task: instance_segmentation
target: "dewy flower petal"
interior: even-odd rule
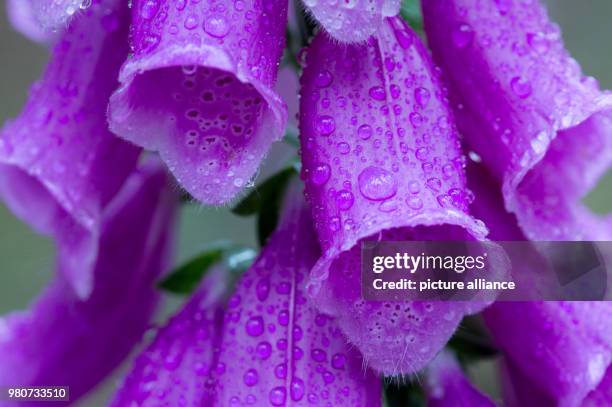
[[[457,134],[446,100],[427,52],[417,36],[398,18],[387,20],[376,38],[363,45],[341,45],[319,33],[308,50],[302,81],[300,124],[302,146],[303,176],[324,255],[312,271],[310,291],[324,310],[338,317],[340,326],[364,355],[371,366],[387,374],[416,371],[424,366],[444,345],[465,313],[477,311],[483,304],[469,303],[397,303],[365,302],[361,299],[360,278],[360,242],[365,239],[386,240],[426,240],[430,239],[461,240],[481,239],[487,234],[483,224],[466,213],[471,194],[465,189],[465,179]]]
[[[41,28],[34,14],[31,2],[27,0],[7,0],[6,5],[7,17],[14,29],[33,41],[43,43],[48,41],[53,34]]]
[[[475,407],[493,407],[496,405],[490,399],[476,389],[469,381],[464,374],[453,355],[447,351],[443,351],[427,366],[424,385],[426,392],[428,407],[462,407],[466,406]]]
[[[233,198],[249,183],[272,142],[282,137],[286,121],[286,107],[273,89],[283,48],[287,15],[287,2],[282,0],[236,2],[227,0],[194,2],[162,0],[137,0],[133,2],[132,44],[135,54],[124,64],[120,75],[121,87],[111,98],[109,114],[111,129],[122,137],[150,150],[158,151],[181,185],[193,196],[204,203],[221,204]]]
[[[333,38],[339,41],[347,43],[363,42],[373,35],[376,31],[383,23],[385,17],[391,17],[395,16],[400,12],[401,0],[355,0],[347,1],[325,0],[303,0],[304,3],[316,19]]]
[[[28,102],[19,117],[7,123],[0,133],[0,193],[12,210],[40,232],[56,235],[63,263],[61,270],[83,298],[91,289],[91,266],[96,256],[92,248],[96,243],[101,211],[118,190],[136,163],[138,149],[113,135],[107,129],[105,112],[109,95],[117,84],[116,77],[120,66],[127,53],[127,35],[128,9],[122,0],[106,0],[93,5],[69,26],[54,47],[51,59],[41,80],[33,86]]]
[[[103,2],[106,0],[18,0],[24,3],[28,3],[37,22],[43,30],[50,31],[58,29],[63,29],[74,15],[82,9],[86,8],[93,3]]]
[[[319,255],[319,249],[311,223],[310,213],[300,197],[301,192],[294,188],[288,199],[281,224],[252,268],[246,272],[228,305],[216,374],[216,402],[220,407],[234,403],[248,405],[297,406],[327,403],[336,406],[381,406],[381,383],[369,368],[364,370],[361,355],[349,345],[333,318],[320,314],[305,296],[305,286],[308,272]]]
[[[442,67],[449,80],[452,95],[456,100],[456,115],[461,129],[470,144],[482,157],[498,178],[502,180],[506,207],[517,215],[520,225],[530,239],[540,240],[609,239],[612,228],[612,218],[601,218],[592,213],[581,203],[581,199],[612,164],[612,94],[600,91],[595,80],[584,76],[575,60],[570,57],[564,47],[558,26],[550,22],[543,6],[536,1],[527,4],[518,1],[428,0],[422,3],[428,41],[435,59]]]
[[[133,366],[110,406],[122,407],[132,405],[157,407],[161,404],[172,406],[185,405],[209,405],[202,402],[210,399],[210,393],[205,381],[214,367],[215,350],[219,347],[221,327],[223,322],[223,312],[224,294],[227,288],[229,275],[224,269],[217,267],[209,272],[198,290],[184,308],[169,321],[167,325],[159,330],[153,342],[136,359]]]
[[[152,163],[144,166],[128,179],[120,192],[105,210],[99,245],[99,255],[95,264],[93,291],[87,300],[79,299],[61,273],[57,273],[56,277],[27,311],[15,312],[0,318],[0,386],[70,386],[70,401],[75,400],[96,384],[124,358],[146,330],[158,297],[154,284],[160,273],[167,268],[172,241],[171,224],[177,199],[168,186],[168,177],[159,163]]]
[[[484,311],[485,320],[497,344],[505,353],[508,359],[506,372],[509,377],[506,382],[512,388],[507,397],[512,397],[511,405],[523,405],[524,400],[547,399],[551,405],[570,406],[579,406],[591,391],[594,397],[605,397],[606,383],[603,378],[607,371],[612,370],[612,331],[610,327],[612,320],[612,302],[579,302],[497,302]],[[482,165],[470,164],[468,168],[468,185],[474,190],[476,199],[470,209],[491,228],[490,238],[497,240],[511,240],[516,241],[525,239],[513,215],[504,210],[499,184]]]

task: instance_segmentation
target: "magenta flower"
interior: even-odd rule
[[[332,37],[339,41],[347,43],[364,42],[370,37],[382,26],[385,17],[394,17],[399,13],[401,0],[383,0],[355,1],[351,0],[347,1],[325,0],[304,0],[304,3],[315,18]]]
[[[127,180],[124,186],[103,212],[98,245],[98,255],[93,268],[93,290],[85,301],[75,294],[65,276],[60,271],[28,310],[11,313],[0,318],[0,386],[70,386],[70,400],[74,401],[91,388],[122,361],[147,328],[159,295],[153,286],[154,281],[167,266],[173,237],[169,230],[173,217],[176,199],[167,186],[167,176],[158,163],[149,163],[138,170]]]
[[[14,29],[33,41],[44,43],[52,36],[50,32],[44,30],[40,25],[35,15],[30,1],[18,0],[7,0],[6,4],[7,16]]]
[[[107,130],[105,111],[109,96],[117,85],[116,76],[120,66],[127,53],[127,8],[122,1],[103,0],[92,6],[69,26],[54,46],[51,59],[40,81],[32,87],[29,99],[20,116],[6,124],[0,134],[0,194],[15,213],[39,232],[54,236],[59,246],[60,270],[81,297],[85,298],[91,291],[93,278],[91,270],[96,258],[96,248],[103,209],[114,196],[136,164],[138,152],[136,148],[117,138]]]
[[[612,316],[612,304],[608,302],[498,302],[484,311],[485,321],[496,343],[504,352],[508,360],[506,371],[506,393],[505,400],[509,400],[511,406],[519,406],[535,400],[542,400],[532,405],[549,405],[572,406],[585,405],[587,397],[605,399],[608,386],[604,376],[612,373],[612,332],[609,328]],[[474,190],[476,198],[471,208],[491,229],[490,238],[497,240],[526,240],[513,216],[503,210],[503,200],[497,182],[482,165],[472,164],[468,167],[469,185]]]
[[[219,305],[226,285],[216,271],[204,281],[200,290],[183,310],[158,335],[154,342],[136,361],[134,368],[112,405],[178,405],[182,404],[214,406],[239,405],[309,405],[321,403],[336,406],[374,406],[380,404],[380,382],[370,370],[364,370],[360,354],[350,347],[333,319],[318,312],[305,297],[306,275],[318,257],[319,249],[307,209],[294,192],[287,205],[281,224],[253,266],[246,272],[228,303],[221,322]]]
[[[342,46],[322,35],[317,36],[309,48],[302,80],[300,121],[303,173],[317,231],[324,253],[312,272],[311,290],[321,308],[335,317],[351,342],[359,348],[372,367],[386,374],[415,372],[421,368],[442,348],[465,314],[479,311],[483,304],[471,303],[413,303],[399,304],[362,301],[360,289],[360,240],[365,239],[404,240],[453,239],[482,239],[487,229],[467,213],[471,193],[466,190],[462,158],[452,116],[432,64],[421,42],[399,18],[387,20],[374,39],[363,45]]]
[[[180,183],[195,198],[208,204],[222,204],[235,197],[250,181],[272,142],[282,137],[286,121],[286,106],[273,90],[284,42],[284,32],[287,19],[287,0],[232,2],[199,1],[133,1],[131,39],[134,55],[125,62],[120,75],[121,86],[110,99],[109,117],[111,129],[120,136],[147,149],[157,151]]]
[[[493,407],[496,405],[490,399],[475,389],[466,377],[452,354],[447,351],[443,351],[431,362],[426,370],[425,387],[427,395],[427,405],[430,407]]]
[[[458,122],[469,143],[483,158],[497,177],[503,181],[505,206],[516,215],[528,238],[546,240],[609,239],[612,220],[592,214],[580,201],[612,164],[612,94],[600,91],[594,79],[583,76],[576,61],[571,58],[563,45],[559,28],[550,22],[543,6],[536,1],[524,4],[517,1],[429,0],[423,2],[423,11],[427,35],[434,57],[444,70],[457,100],[456,111]]]

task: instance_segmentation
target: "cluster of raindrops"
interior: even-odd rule
[[[306,181],[309,199],[314,203],[317,226],[326,235],[342,234],[341,230],[372,230],[387,219],[381,213],[409,217],[427,210],[445,210],[466,211],[474,196],[464,185],[465,158],[460,154],[458,135],[451,116],[445,91],[439,84],[439,71],[431,65],[420,40],[398,20],[390,20],[379,34],[379,41],[371,39],[368,44],[340,48],[322,36],[316,39],[306,57],[306,66],[303,80],[301,122],[304,168],[302,175]]]

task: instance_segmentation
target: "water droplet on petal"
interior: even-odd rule
[[[393,196],[397,193],[397,181],[392,173],[382,168],[371,166],[365,169],[359,174],[358,179],[359,188],[362,195],[368,199],[373,200],[382,200],[387,199]]]

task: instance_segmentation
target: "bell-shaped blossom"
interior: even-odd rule
[[[24,0],[6,0],[6,9],[7,17],[14,29],[26,37],[33,41],[43,43],[49,40],[52,34],[41,27],[36,18],[30,1]]]
[[[107,130],[106,109],[108,98],[117,85],[116,77],[122,62],[127,54],[128,8],[122,0],[100,0],[85,11],[68,26],[53,48],[51,59],[40,81],[33,86],[28,100],[21,114],[6,124],[0,132],[0,194],[12,210],[39,232],[55,236],[60,251],[61,269],[81,297],[85,297],[90,293],[92,281],[91,268],[96,258],[96,246],[102,210],[115,194],[136,164],[138,149],[115,136]]]
[[[473,386],[465,375],[454,356],[449,351],[443,351],[427,366],[424,384],[426,392],[428,407],[494,407],[495,403]]]
[[[612,94],[600,90],[595,80],[583,75],[577,63],[564,48],[559,28],[549,20],[545,9],[539,2],[457,0],[430,0],[422,2],[427,38],[435,59],[443,69],[451,87],[451,95],[456,101],[456,116],[461,130],[471,147],[479,153],[497,178],[502,181],[505,204],[517,217],[528,238],[538,240],[609,239],[612,228],[612,218],[595,215],[581,203],[581,199],[596,183],[612,162]]]
[[[99,241],[99,252],[94,268],[93,290],[87,300],[79,299],[62,273],[58,273],[28,310],[13,312],[0,318],[0,386],[69,386],[70,400],[74,401],[95,385],[122,361],[147,328],[158,298],[158,292],[154,286],[156,278],[167,268],[172,240],[171,230],[177,198],[168,186],[168,177],[159,163],[147,163],[129,178],[121,190],[104,211]]]
[[[305,289],[308,273],[320,254],[309,211],[293,189],[294,196],[290,196],[280,226],[255,264],[244,276],[228,305],[218,363],[215,386],[217,403],[221,406],[230,405],[235,402],[241,405],[310,405],[320,403],[338,406],[380,406],[380,382],[370,369],[364,370],[361,355],[349,345],[334,319],[320,313],[307,299]]]
[[[363,368],[361,356],[347,342],[333,319],[318,312],[305,296],[306,275],[320,254],[308,211],[303,204],[295,187],[285,209],[281,224],[252,267],[245,273],[227,304],[223,319],[219,319],[220,294],[212,291],[226,285],[213,282],[223,278],[218,276],[204,280],[202,288],[182,311],[163,329],[145,353],[137,359],[135,367],[113,404],[120,407],[134,402],[143,406],[198,405],[215,406],[240,405],[305,406],[319,403],[341,406],[376,406],[381,404],[381,383],[372,371]]]
[[[54,31],[64,29],[76,13],[91,6],[94,3],[105,0],[8,0],[9,9],[18,10],[21,23],[22,22],[28,21],[28,26],[37,32],[50,34]]]
[[[612,321],[612,303],[608,302],[497,302],[484,311],[485,320],[495,342],[504,352],[508,360],[505,370],[507,389],[506,399],[510,406],[525,405],[526,401],[542,400],[543,405],[578,406],[583,404],[586,397],[591,393],[593,398],[606,397],[607,385],[603,375],[612,370],[612,332],[609,328]],[[525,240],[514,216],[503,209],[503,200],[499,183],[483,165],[469,164],[468,169],[468,184],[477,197],[470,209],[490,227],[490,238],[497,240]]]
[[[375,33],[377,29],[383,25],[385,17],[391,17],[395,16],[400,12],[401,0],[352,0],[348,1],[326,0],[303,0],[305,5],[315,18],[332,37],[336,40],[346,43],[364,42]]]
[[[136,0],[132,4],[132,27],[131,38],[133,54],[122,67],[120,75],[121,86],[111,97],[109,115],[110,128],[120,136],[149,150],[157,151],[181,185],[196,199],[208,204],[222,204],[235,197],[251,180],[272,142],[282,137],[286,121],[286,107],[273,89],[284,44],[287,9],[287,0],[253,1],[204,1]]]
[[[310,293],[325,311],[335,316],[351,342],[359,348],[370,365],[386,374],[414,372],[423,367],[444,345],[466,313],[478,311],[483,305],[475,302],[403,303],[366,302],[361,298],[360,275],[360,241],[367,240],[480,240],[487,234],[484,225],[466,212],[472,195],[465,187],[464,164],[452,116],[432,63],[421,41],[400,18],[386,19],[376,37],[361,45],[342,45],[320,33],[307,50],[306,65],[302,78],[300,124],[303,170],[307,196],[311,204],[315,225],[324,253],[311,274]]]

